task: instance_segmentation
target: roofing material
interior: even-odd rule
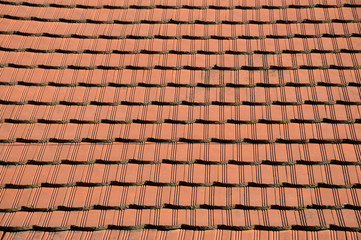
[[[307,237],[358,239],[361,231],[360,204],[361,119],[360,115],[361,95],[360,57],[361,45],[360,4],[353,0],[296,0],[292,1],[248,0],[176,0],[119,1],[109,0],[38,0],[16,1],[0,0],[0,9],[0,229],[3,239],[24,238],[184,238],[303,239]]]

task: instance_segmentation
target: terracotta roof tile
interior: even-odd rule
[[[313,238],[357,239],[361,230],[359,216],[361,126],[360,64],[361,60],[360,29],[360,4],[352,0],[314,1],[304,0],[285,2],[264,0],[256,1],[166,1],[162,0],[136,1],[80,1],[36,0],[12,1],[2,0],[0,6],[0,220],[1,238],[101,239],[105,238],[224,239],[236,238],[255,239],[296,239]]]

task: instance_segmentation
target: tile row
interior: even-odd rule
[[[361,64],[361,53],[343,53],[331,54],[309,53],[291,54],[287,53],[274,55],[261,54],[245,55],[235,55],[231,54],[217,55],[187,54],[188,55],[170,54],[138,54],[132,55],[114,54],[91,54],[87,53],[77,54],[51,53],[17,52],[11,52],[5,51],[1,53],[0,66],[4,67],[27,68],[41,68],[50,69],[55,68],[62,69],[66,68],[91,70],[96,69],[110,69],[114,70],[129,69],[139,69],[143,70],[152,69],[168,69],[173,70],[182,69],[209,70],[257,70],[280,70],[287,69],[291,70],[306,69],[359,69]],[[337,60],[336,56],[340,57]]]
[[[201,2],[188,1],[184,1],[180,4],[176,2],[170,2],[162,0],[157,0],[153,1],[147,0],[140,2],[133,0],[127,1],[127,4],[120,5],[110,0],[96,1],[89,2],[84,0],[70,1],[69,0],[63,1],[54,1],[34,0],[30,2],[28,1],[9,1],[3,0],[0,4],[13,5],[21,5],[35,7],[45,7],[68,8],[94,9],[107,8],[111,9],[134,8],[138,9],[151,8],[167,8],[168,5],[171,9],[178,8],[197,9],[201,8],[220,9],[231,9],[236,8],[253,9],[251,8],[259,9],[264,8],[268,9],[285,8],[326,8],[351,7],[355,8],[359,6],[354,1],[344,0],[339,1],[335,0],[328,1],[326,5],[323,0],[315,0],[312,5],[306,0],[287,2],[287,4],[276,2],[270,2],[267,0],[262,0],[257,2],[251,1],[233,1],[229,3],[220,1],[209,0]]]
[[[129,106],[125,105],[111,106],[97,106],[93,105],[83,106],[72,106],[60,105],[56,106],[38,105],[4,105],[0,107],[0,122],[24,124],[42,123],[47,124],[65,124],[69,123],[88,124],[129,124],[133,123],[142,124],[156,124],[169,123],[174,124],[187,125],[196,123],[201,124],[253,124],[260,123],[276,125],[294,123],[304,123],[308,124],[315,123],[349,124],[356,123],[361,123],[360,105],[336,105],[327,106],[313,105],[289,106],[272,105],[266,106],[251,106],[247,105],[233,106],[220,106],[214,105],[206,106],[187,106],[183,105],[175,106],[158,106],[154,105],[144,106]]]
[[[164,70],[158,69],[146,70],[132,69],[114,70],[96,69],[92,70],[76,69],[44,69],[36,68],[32,69],[5,67],[0,69],[0,85],[44,86],[48,85],[56,87],[74,87],[78,86],[87,87],[102,88],[107,86],[115,88],[124,87],[136,87],[161,88],[165,87],[182,88],[218,88],[219,90],[226,87],[233,88],[253,88],[258,87],[262,88],[281,87],[307,87],[310,89],[315,86],[332,87],[361,86],[361,80],[359,74],[359,70],[313,69],[254,71],[245,70],[231,71],[214,70],[208,71],[191,70],[187,69],[175,70]],[[354,92],[353,88],[348,88],[350,92]],[[244,90],[232,90],[236,92]]]
[[[315,188],[319,187],[334,188],[359,189],[361,184],[359,178],[361,171],[359,166],[330,164],[328,165],[304,165],[298,164],[291,166],[286,166],[260,165],[256,166],[250,165],[217,165],[193,164],[143,164],[130,163],[126,164],[96,164],[80,165],[70,164],[48,165],[38,165],[0,166],[1,180],[1,188],[6,189],[18,189],[49,187],[54,188],[63,188],[79,186],[93,187],[98,186],[182,186],[196,187],[198,186],[213,187],[219,186],[223,188],[234,187],[255,187],[278,188],[282,187],[301,188]]]
[[[339,53],[358,53],[361,49],[360,38],[356,37],[342,38],[321,38],[316,42],[314,38],[273,39],[268,38],[262,39],[248,39],[222,40],[212,39],[202,40],[180,39],[92,39],[67,38],[65,39],[60,38],[23,36],[2,34],[0,37],[1,51],[15,52],[54,53],[81,54],[79,53],[94,54],[171,54],[188,55],[192,54],[211,55],[252,55],[256,54],[261,55],[303,54],[308,53],[330,53],[334,54]],[[276,49],[276,42],[278,46]]]
[[[357,232],[349,232],[333,230],[315,231],[288,230],[277,232],[273,231],[257,230],[234,231],[230,230],[211,230],[205,231],[183,230],[161,231],[148,229],[146,230],[129,231],[115,230],[102,230],[93,232],[91,231],[74,231],[52,232],[29,231],[19,232],[4,232],[2,236],[4,240],[8,240],[16,238],[23,239],[30,238],[48,239],[46,238],[59,239],[67,239],[71,238],[76,240],[85,238],[106,239],[140,239],[144,238],[153,239],[180,239],[178,240],[195,239],[229,239],[233,240],[240,239],[248,239],[252,240],[261,239],[267,239],[271,240],[282,239],[293,239],[297,240],[304,239],[310,239],[313,237],[320,239],[356,239],[360,237],[361,233]]]
[[[274,231],[297,230],[309,231],[322,230],[340,230],[359,231],[359,213],[353,210],[305,210],[298,214],[293,211],[267,210],[263,211],[241,210],[226,211],[222,210],[214,210],[212,211],[200,209],[194,210],[185,210],[181,209],[176,211],[171,209],[151,210],[143,210],[129,209],[122,211],[117,211],[113,210],[105,211],[97,210],[68,212],[64,211],[54,212],[51,214],[42,212],[26,213],[22,212],[12,213],[0,213],[1,218],[0,225],[2,230],[11,231],[27,231],[31,230],[42,231],[65,231],[69,230],[92,231],[111,229],[118,230],[140,230],[145,229],[168,230],[221,230],[263,230]]]
[[[361,11],[357,12],[358,8],[343,7],[337,8],[330,8],[312,7],[312,5],[307,5],[311,8],[294,8],[272,9],[265,9],[266,7],[259,9],[209,9],[205,5],[201,6],[205,9],[167,9],[157,8],[153,4],[153,9],[135,9],[136,7],[125,9],[95,9],[73,8],[38,7],[19,5],[14,6],[10,5],[1,5],[0,16],[18,19],[25,19],[30,18],[54,20],[79,21],[86,20],[90,22],[103,23],[132,22],[144,19],[149,22],[155,22],[168,21],[171,19],[175,21],[185,21],[183,22],[198,20],[209,22],[214,22],[229,21],[240,22],[245,20],[250,21],[274,21],[278,20],[295,21],[302,19],[307,19],[321,21],[326,21],[331,19],[350,20],[356,20]],[[232,8],[243,7],[239,6],[232,6]]]
[[[128,143],[98,144],[81,143],[75,144],[57,144],[53,143],[43,144],[24,144],[16,143],[6,145],[4,144],[0,145],[0,153],[1,165],[21,165],[25,164],[34,165],[56,165],[60,163],[69,165],[106,164],[117,164],[132,163],[153,165],[162,163],[167,164],[191,165],[195,163],[199,165],[228,165],[234,167],[245,165],[253,166],[264,165],[272,166],[285,165],[283,166],[304,165],[325,165],[329,164],[340,165],[358,165],[361,160],[360,146],[348,144],[317,144],[311,143],[299,145],[295,144],[255,144],[244,143],[236,145],[228,145],[216,143],[202,144],[190,144],[182,143],[164,144],[148,143],[144,144]]]
[[[22,35],[33,35],[40,36],[45,35],[53,37],[67,38],[71,37],[78,38],[133,38],[137,39],[148,38],[174,38],[207,39],[211,37],[217,39],[254,38],[252,37],[278,36],[282,37],[294,35],[319,35],[325,34],[349,36],[354,32],[358,37],[360,32],[356,29],[359,23],[339,23],[335,22],[331,23],[309,23],[305,20],[298,23],[284,23],[280,22],[276,24],[271,22],[260,24],[255,23],[249,24],[244,23],[240,25],[222,24],[222,32],[218,31],[220,24],[195,24],[195,22],[191,22],[183,24],[176,23],[172,24],[167,23],[161,24],[150,24],[144,23],[130,24],[103,24],[83,23],[49,22],[30,20],[17,20],[2,18],[2,23],[0,27],[0,32],[10,34],[15,33]]]
[[[57,211],[106,210],[147,209],[184,209],[233,210],[237,209],[244,210],[272,210],[270,209],[300,211],[310,209],[330,209],[339,210],[343,209],[360,210],[358,199],[361,193],[360,189],[299,188],[259,188],[255,187],[241,188],[207,187],[195,187],[181,186],[177,187],[141,186],[121,186],[81,187],[69,188],[48,188],[26,189],[4,189],[0,190],[0,196],[1,212],[27,212],[44,211],[53,212]]]
[[[292,144],[313,143],[335,144],[338,143],[359,144],[361,140],[361,124],[331,124],[327,123],[309,124],[290,123],[288,124],[267,124],[261,123],[240,125],[227,123],[223,124],[209,124],[197,123],[186,125],[168,123],[156,124],[140,124],[136,123],[124,124],[77,124],[73,123],[65,124],[46,124],[42,123],[24,124],[2,123],[0,127],[0,139],[1,143],[11,143],[15,142],[24,143],[44,143],[48,142],[63,143],[77,143],[81,142],[92,143],[134,142],[139,143],[153,142],[160,143],[211,143],[234,144],[243,142],[248,143],[261,144],[284,143]]]
[[[296,105],[301,106],[302,104],[313,105],[359,105],[361,99],[358,87],[347,87],[343,88],[319,86],[297,88],[288,86],[268,88],[263,87],[247,88],[216,88],[188,87],[182,88],[174,87],[150,88],[145,86],[115,88],[117,87],[106,87],[98,88],[78,86],[74,87],[34,86],[15,85],[13,86],[3,86],[0,90],[0,99],[2,104],[14,105],[18,104],[22,105],[26,104],[37,105],[91,105],[108,106],[127,105],[156,105],[160,101],[159,105],[196,105],[204,106],[211,105],[231,105],[235,106],[240,105]],[[315,109],[314,111],[323,111]],[[72,78],[76,79],[76,75]]]
[[[190,0],[182,1],[182,5],[193,6],[201,6],[205,5],[220,6],[224,7],[229,6],[244,6],[248,7],[269,6],[290,6],[288,5],[300,6],[309,5],[309,0],[291,1],[286,4],[279,2],[271,2],[267,0],[261,0],[256,2],[249,0],[234,0],[231,2],[227,2],[211,0],[204,1],[200,2]],[[63,1],[57,0],[32,0],[30,4],[33,6],[44,4],[46,5],[53,4],[60,7],[63,6],[76,6],[77,4],[83,6],[93,6],[95,7],[104,5],[119,6],[119,3],[110,0],[94,1],[90,2],[85,0],[78,0],[74,1],[68,0]],[[137,6],[167,5],[174,6],[181,5],[176,2],[172,2],[161,0],[146,0],[139,2],[136,0],[128,0],[126,5]],[[331,5],[353,4],[357,6],[354,1],[346,0],[329,0],[326,5],[325,5],[323,0],[314,0],[313,4],[317,5],[333,6]],[[22,1],[18,0],[10,2],[5,0],[1,4],[22,5],[29,5],[27,1]]]

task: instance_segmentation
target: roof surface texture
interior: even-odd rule
[[[28,0],[22,1],[0,0],[0,229],[3,239],[25,238],[94,239],[112,238],[129,239],[242,239],[358,239],[361,231],[361,112],[361,2],[357,0],[174,0]]]

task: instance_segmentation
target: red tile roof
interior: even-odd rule
[[[20,1],[0,0],[0,218],[0,228],[2,239],[25,238],[110,238],[225,239],[234,238],[257,239],[303,239],[307,238],[330,239],[359,239],[361,228],[361,185],[360,181],[361,143],[361,39],[361,4],[355,0],[294,0],[290,1],[256,0],[202,0],[146,0],[100,0],[96,1],[74,0],[30,0]]]

